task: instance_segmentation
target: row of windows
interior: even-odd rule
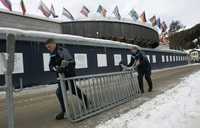
[[[187,56],[171,56],[165,55],[167,56],[163,55],[162,56],[162,63],[172,62],[187,61],[188,57],[187,59]],[[152,61],[150,58],[151,56],[150,55],[146,55],[148,59],[151,63],[157,63],[158,61],[157,60],[157,56],[156,55],[152,55]]]
[[[87,54],[83,53],[75,53],[74,56],[76,64],[76,69],[88,68],[88,59]],[[24,73],[24,66],[23,53],[15,53],[15,60],[14,73]],[[185,56],[166,56],[162,55],[162,63],[170,62],[185,61],[187,60],[187,57]],[[100,67],[107,67],[108,65],[107,59],[107,55],[105,54],[97,54],[97,66]],[[7,59],[7,54],[5,53],[0,53],[0,75],[3,74],[6,70],[4,58],[4,55]],[[48,53],[44,53],[43,56],[44,71],[49,71],[49,64],[50,56]],[[119,63],[122,59],[122,55],[120,54],[115,54],[113,55],[114,61],[114,65],[117,66],[119,65]],[[157,63],[157,56],[155,55],[149,56],[151,55],[147,55],[147,57],[151,63]],[[131,59],[131,55],[127,55],[127,63],[130,63]]]
[[[163,63],[168,62],[173,62],[182,61],[186,61],[188,58],[185,56],[162,56],[162,61]]]
[[[76,69],[88,68],[88,61],[87,54],[83,53],[75,53],[74,56],[76,64]],[[185,61],[187,60],[187,57],[183,56],[164,56],[163,54],[162,59],[162,63],[168,62],[172,62]],[[100,67],[107,67],[108,65],[107,59],[107,55],[105,54],[98,54],[96,55],[97,57],[97,66]],[[49,65],[48,67],[49,61],[49,54],[45,54],[47,53],[43,54],[44,62],[44,69],[45,71],[49,71]],[[120,61],[122,61],[122,55],[120,54],[114,54],[113,56],[114,60],[114,64],[115,66],[119,66]],[[157,56],[155,55],[147,55],[148,60],[152,63],[156,63],[158,62],[157,60]],[[127,63],[130,63],[131,59],[131,55],[127,55]]]

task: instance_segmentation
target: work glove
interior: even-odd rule
[[[120,67],[125,68],[127,67],[123,64],[120,64]]]
[[[59,67],[61,66],[57,67],[56,66],[56,71],[59,73],[64,73],[65,72],[65,68],[63,67]]]
[[[120,68],[121,67],[123,71],[126,70],[127,66],[123,65],[125,64],[120,64]]]
[[[64,68],[68,66],[70,62],[65,60],[62,60],[60,66],[60,67]]]

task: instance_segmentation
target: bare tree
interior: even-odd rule
[[[168,33],[173,33],[179,31],[179,30],[184,28],[187,27],[183,25],[180,21],[176,20],[177,21],[172,21],[170,24]]]

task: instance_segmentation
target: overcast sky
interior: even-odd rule
[[[148,20],[151,16],[155,15],[165,21],[169,24],[171,20],[180,20],[185,26],[190,27],[198,23],[200,23],[200,0],[43,0],[43,1],[49,8],[53,2],[56,13],[60,16],[60,19],[66,19],[65,17],[61,16],[62,12],[62,7],[64,7],[70,11],[75,18],[83,18],[83,16],[81,16],[80,11],[83,5],[87,6],[90,10],[92,12],[88,15],[90,16],[94,16],[98,6],[100,4],[105,8],[108,10],[108,16],[113,16],[112,12],[115,6],[118,5],[121,15],[126,18],[130,18],[128,15],[129,12],[133,7],[140,15],[144,9]],[[38,5],[39,7],[40,0],[24,0],[27,9],[27,13],[30,14],[35,15],[42,16],[41,12],[38,9]],[[21,11],[20,2],[20,0],[9,0],[12,2],[13,10],[16,11]],[[0,8],[5,9],[5,8],[0,2]]]

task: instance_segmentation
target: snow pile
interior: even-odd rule
[[[179,85],[172,89],[158,96],[150,101],[145,103],[139,107],[126,113],[115,119],[112,119],[104,123],[100,124],[97,128],[148,128],[190,128],[199,127],[200,122],[200,84],[199,86],[200,80],[200,72],[197,72],[184,79]],[[199,124],[194,126],[195,121],[199,123]]]

